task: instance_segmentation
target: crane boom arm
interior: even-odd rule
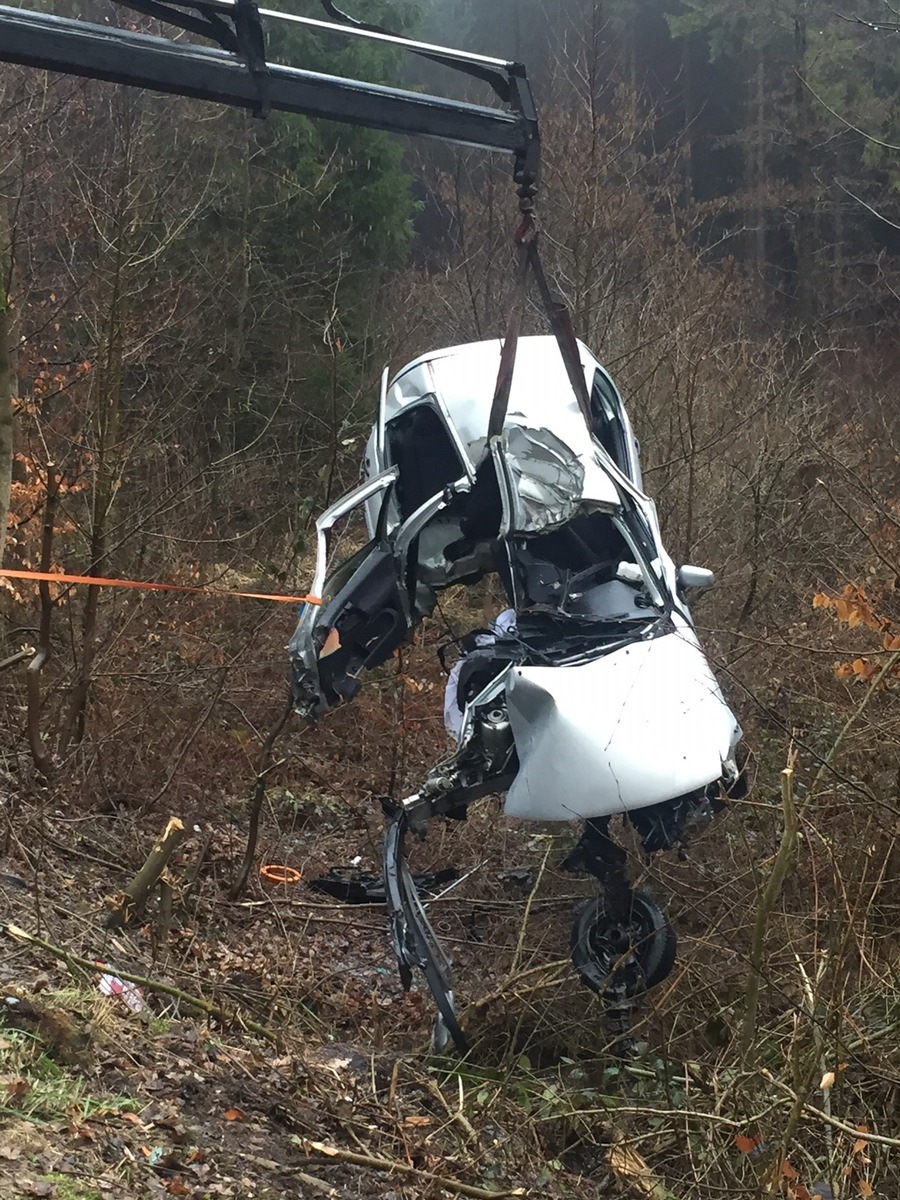
[[[0,61],[201,99],[256,111],[271,108],[399,133],[429,136],[464,145],[514,154],[517,182],[533,182],[537,174],[538,136],[537,119],[525,71],[517,64],[484,59],[492,74],[505,80],[509,111],[275,64],[240,51],[240,24],[235,20],[237,38],[223,38],[230,49],[207,46],[0,5]],[[183,18],[183,25],[194,30],[211,17],[222,30],[222,15],[248,10],[258,29],[259,11],[245,0],[204,6],[202,2],[190,6],[201,15]],[[441,62],[441,49],[408,42],[409,49]],[[460,59],[479,59],[447,51],[445,65],[460,69]],[[352,32],[337,25],[309,21],[312,25],[339,33]],[[179,16],[178,10],[155,4],[157,10]],[[133,6],[150,12],[151,5],[138,2]],[[353,36],[379,36],[355,30]],[[402,45],[404,38],[389,39]]]

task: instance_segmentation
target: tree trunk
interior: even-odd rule
[[[103,342],[92,384],[92,398],[94,410],[94,487],[91,508],[90,561],[85,574],[100,577],[106,572],[107,536],[109,517],[117,492],[120,461],[118,445],[124,345],[126,249],[126,200],[123,206],[119,214],[113,249],[114,258]],[[81,660],[69,710],[60,735],[59,754],[63,755],[72,741],[81,742],[85,733],[89,693],[96,647],[95,643],[100,586],[89,586],[82,617]]]
[[[108,332],[100,368],[94,378],[96,434],[95,457],[95,479],[91,516],[90,561],[86,574],[101,577],[106,570],[107,534],[109,517],[117,490],[119,457],[117,452],[123,356],[122,272],[122,252],[120,247],[110,304]],[[60,753],[66,748],[74,731],[75,742],[81,742],[85,732],[89,691],[96,648],[95,640],[100,586],[90,586],[83,613],[81,659],[78,681],[73,692],[72,708],[61,741]]]
[[[14,416],[13,403],[17,390],[17,383],[13,342],[15,324],[11,304],[11,296],[13,255],[6,200],[5,196],[0,195],[0,530],[3,540],[0,550],[0,559],[4,551],[8,519],[13,456]]]
[[[805,82],[807,41],[806,0],[800,0],[795,14],[795,64],[796,74],[794,119],[796,124],[795,148],[798,177],[798,197],[795,239],[796,263],[796,312],[798,325],[803,328],[816,316],[815,224],[816,186],[811,145],[812,127],[811,96]]]
[[[106,928],[114,928],[127,925],[140,910],[163,873],[174,851],[185,835],[184,825],[178,817],[171,817],[151,849],[142,867],[124,890],[115,908],[107,918]]]
[[[764,283],[767,271],[766,244],[768,202],[767,191],[767,166],[766,143],[767,138],[765,68],[764,51],[760,48],[755,77],[755,133],[753,186],[755,193],[754,215],[755,219],[754,244],[754,258],[759,280]]]
[[[695,122],[697,115],[694,75],[694,56],[693,49],[695,38],[693,34],[687,33],[682,36],[682,82],[684,117],[683,188],[682,204],[689,208],[694,198],[694,155]]]

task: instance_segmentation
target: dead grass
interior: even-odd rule
[[[35,1030],[0,1033],[15,1054],[1,1074],[29,1079],[30,1108],[2,1099],[4,1145],[23,1128],[37,1130],[44,1146],[4,1161],[0,1190],[43,1180],[68,1200],[54,1172],[105,1197],[292,1195],[303,1171],[346,1196],[431,1197],[441,1190],[421,1177],[396,1178],[310,1151],[313,1141],[486,1188],[589,1199],[609,1194],[694,1200],[777,1195],[803,1200],[824,1180],[834,1197],[896,1196],[900,1099],[896,923],[900,904],[891,697],[878,695],[811,797],[810,788],[850,710],[836,694],[793,698],[780,726],[749,721],[759,777],[751,797],[731,805],[683,860],[667,854],[644,864],[631,843],[632,877],[670,911],[681,946],[676,968],[636,1018],[641,1055],[625,1064],[612,1055],[601,1006],[575,979],[566,959],[573,908],[592,887],[558,870],[575,831],[506,820],[495,799],[478,804],[465,824],[436,822],[412,857],[422,870],[451,863],[474,874],[431,909],[452,956],[474,1053],[465,1061],[428,1062],[425,1053],[432,1009],[426,993],[399,989],[381,909],[336,905],[300,886],[264,888],[255,876],[239,902],[225,899],[244,846],[246,806],[259,742],[280,707],[281,623],[268,619],[258,626],[255,653],[230,660],[228,646],[249,644],[241,621],[214,628],[207,608],[187,611],[194,649],[149,606],[160,641],[136,675],[135,643],[123,639],[98,689],[93,737],[72,759],[69,776],[50,786],[23,771],[6,811],[5,847],[11,868],[27,885],[3,887],[6,918],[75,954],[158,980],[222,1008],[228,1020],[200,1020],[170,996],[149,994],[147,1023],[99,998],[95,976],[72,971],[46,953],[5,940],[1,982],[40,1008],[65,1014],[76,1040],[66,1061]],[[358,856],[369,871],[380,864],[382,825],[378,795],[408,791],[444,747],[435,646],[449,635],[436,618],[413,648],[374,676],[356,702],[313,730],[294,722],[279,741],[266,795],[258,860],[293,865],[306,879]],[[174,862],[176,917],[164,938],[152,903],[138,927],[112,933],[104,928],[109,901],[139,865],[162,819],[179,815],[190,832]],[[796,857],[767,923],[758,1016],[750,1052],[739,1052],[753,920],[783,832],[778,780],[794,730],[796,791],[802,817]],[[204,682],[227,667],[223,691],[166,788],[173,745],[210,702]],[[445,607],[458,630],[482,623],[493,599],[457,595]],[[511,867],[526,867],[541,884],[533,897],[501,876]],[[246,1032],[247,1017],[275,1031],[280,1045],[270,1048]]]

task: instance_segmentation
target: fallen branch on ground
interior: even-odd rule
[[[571,968],[571,959],[567,958],[529,968],[505,979],[501,986],[487,995],[477,999],[467,1006],[463,1014],[463,1021],[471,1014],[500,1000],[518,999],[530,994],[558,984],[564,972]],[[536,982],[521,986],[523,981],[535,978]]]
[[[460,1106],[456,1109],[449,1103],[438,1085],[434,1080],[427,1078],[423,1080],[425,1086],[433,1097],[438,1100],[451,1120],[459,1124],[470,1141],[477,1141],[478,1136],[476,1131],[465,1115],[462,1106],[463,1098],[461,1077],[457,1077],[460,1088]]]
[[[122,979],[173,998],[184,1004],[225,1023],[235,1022],[274,1045],[280,1043],[277,1035],[267,1027],[240,1014],[227,1012],[219,1006],[188,993],[172,985],[162,983],[140,975],[83,958],[11,924],[0,927],[7,935],[15,940],[37,946],[70,965],[95,974],[100,970],[109,970]]]
[[[776,1108],[784,1105],[785,1101],[775,1100],[759,1112],[740,1119],[726,1117],[720,1114],[697,1110],[658,1108],[622,1104],[618,1102],[619,1097],[610,1095],[608,1107],[573,1108],[567,1115],[569,1119],[618,1116],[635,1116],[639,1117],[694,1120],[703,1121],[739,1131],[759,1123]],[[550,1115],[531,1117],[536,1122],[541,1123],[558,1121],[559,1116],[555,1113]]]
[[[240,1154],[241,1159],[261,1169],[268,1174],[276,1174],[289,1175],[307,1189],[317,1194],[329,1197],[333,1200],[353,1200],[349,1193],[317,1177],[308,1174],[301,1169],[288,1167],[273,1160],[251,1154]]]
[[[36,653],[35,647],[30,646],[26,646],[10,656],[0,661],[0,671],[4,670],[17,664],[27,659],[33,658]]]
[[[401,1174],[434,1184],[456,1194],[476,1200],[502,1200],[507,1197],[525,1196],[524,1188],[501,1191],[496,1191],[469,1185],[450,1177],[443,1177],[396,1160],[362,1154],[314,1141],[310,1141],[295,1135],[289,1139],[309,1155],[333,1159],[391,1174]]]
[[[349,1193],[338,1189],[324,1181],[298,1170],[292,1173],[297,1181],[318,1194],[337,1200],[337,1198],[349,1197]]]
[[[872,1132],[862,1132],[859,1127],[846,1123],[808,1102],[801,1102],[801,1109],[806,1115],[846,1134],[855,1140],[862,1139],[868,1142],[900,1149],[900,1137],[893,1137]],[[766,1080],[778,1088],[796,1102],[800,1100],[795,1090],[778,1079],[766,1069],[762,1069],[761,1073]]]

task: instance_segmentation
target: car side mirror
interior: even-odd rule
[[[703,591],[712,587],[715,582],[715,576],[712,570],[695,566],[685,565],[678,569],[676,578],[679,591],[684,592],[689,590],[698,591]]]

